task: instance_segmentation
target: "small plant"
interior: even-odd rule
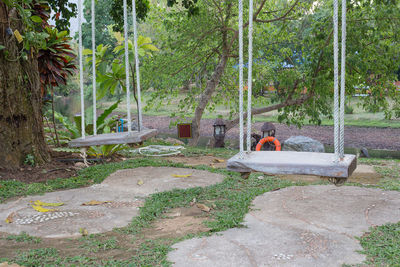
[[[34,237],[29,235],[25,232],[22,232],[18,235],[10,235],[5,238],[7,240],[13,240],[17,242],[32,243],[33,243],[37,244],[41,242],[41,239],[37,237]]]
[[[354,110],[354,108],[348,105],[345,105],[345,114],[353,114]]]
[[[25,165],[29,165],[33,167],[36,165],[35,158],[32,154],[27,154],[24,162]]]

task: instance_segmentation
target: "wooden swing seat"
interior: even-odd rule
[[[93,136],[87,136],[84,138],[78,138],[70,141],[69,144],[70,147],[85,147],[101,145],[120,144],[131,144],[140,143],[157,135],[158,131],[155,129],[144,129],[139,132],[137,131],[127,132],[123,132],[104,134],[100,134]]]
[[[335,156],[331,153],[301,152],[282,151],[254,151],[250,152],[244,152],[244,157],[240,159],[240,152],[227,161],[227,170],[244,173],[255,172],[260,172],[270,174],[284,174],[307,175],[311,175],[336,178],[348,178],[356,168],[357,162],[356,156],[346,154],[344,158],[338,162],[334,161]]]

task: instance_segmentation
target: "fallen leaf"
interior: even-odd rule
[[[224,163],[225,161],[226,160],[218,159],[214,159],[213,162],[216,163]]]
[[[197,207],[203,211],[207,212],[211,212],[209,211],[212,209],[207,206],[203,204],[197,204]]]
[[[139,180],[139,181],[136,183],[140,186],[144,184],[143,180]]]
[[[32,205],[32,206],[36,211],[41,212],[47,212],[56,211],[56,209],[50,209],[44,208],[41,206]]]
[[[14,220],[14,218],[13,218],[16,214],[16,212],[13,212],[9,214],[5,221],[7,223],[12,223]]]
[[[47,206],[56,207],[64,205],[64,203],[49,203],[43,202],[39,200],[33,201],[35,202],[31,201],[31,203],[35,204],[37,206]]]
[[[87,229],[83,228],[80,228],[79,231],[82,236],[87,236],[88,234],[88,233]]]
[[[174,174],[171,176],[178,178],[187,178],[192,176],[192,174],[188,174],[182,175]]]
[[[95,206],[107,203],[109,203],[112,201],[103,201],[91,200],[91,201],[80,204],[83,206]]]

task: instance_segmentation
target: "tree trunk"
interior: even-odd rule
[[[198,143],[200,135],[200,125],[202,116],[207,105],[211,97],[219,83],[220,80],[224,72],[226,66],[227,60],[227,56],[222,56],[219,63],[216,68],[211,78],[207,83],[206,87],[204,91],[200,97],[199,103],[195,111],[195,116],[192,121],[192,138],[189,142],[189,145],[196,146]]]
[[[21,57],[22,45],[18,43],[15,37],[7,34],[5,29],[10,28],[14,31],[18,29],[22,34],[23,30],[23,26],[16,10],[10,10],[2,0],[0,3],[0,45],[5,47],[0,53],[0,159],[0,168],[7,169],[14,169],[20,167],[24,162],[27,155],[34,155],[35,163],[39,164],[49,160],[50,156],[45,142],[43,125],[42,106],[38,65],[35,52],[27,51],[27,58]]]

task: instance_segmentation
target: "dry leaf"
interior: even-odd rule
[[[144,184],[143,180],[139,180],[139,181],[136,183],[140,186]]]
[[[88,233],[87,229],[83,228],[80,228],[79,231],[82,236],[87,236],[88,234]]]
[[[33,201],[35,202],[31,201],[31,203],[35,204],[37,206],[48,206],[55,207],[64,205],[64,203],[49,203],[43,202],[39,200]]]
[[[103,201],[91,200],[91,201],[80,204],[83,206],[95,206],[107,203],[109,203],[112,201]]]
[[[32,209],[33,207],[36,211],[41,212],[49,212],[56,211],[56,209],[50,209],[44,208],[41,206],[32,205]]]
[[[192,176],[192,174],[188,174],[184,175],[173,174],[172,176],[178,178],[187,178]]]
[[[14,34],[18,42],[21,43],[23,41],[23,37],[22,36],[18,30],[16,30],[15,29]]]
[[[211,212],[209,211],[212,209],[207,206],[203,204],[197,204],[197,207],[203,211],[207,212]]]
[[[12,223],[14,220],[14,218],[13,218],[16,214],[16,212],[13,212],[9,214],[5,221],[7,223]]]
[[[226,160],[218,159],[214,159],[213,162],[216,163],[224,163],[225,161]]]

